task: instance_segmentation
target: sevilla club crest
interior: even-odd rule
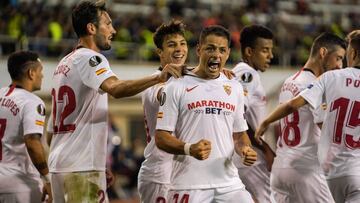
[[[227,85],[223,85],[224,91],[229,95],[230,95],[232,90],[231,91],[231,86]]]

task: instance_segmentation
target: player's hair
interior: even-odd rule
[[[240,39],[241,51],[243,55],[245,52],[245,48],[247,47],[254,48],[256,43],[256,40],[259,38],[273,40],[274,37],[272,31],[266,27],[261,25],[252,25],[248,26],[245,26],[242,30],[240,35]]]
[[[87,29],[87,25],[88,23],[92,23],[97,27],[99,24],[99,18],[101,14],[101,12],[106,11],[105,5],[105,1],[92,2],[88,1],[83,1],[74,8],[72,14],[72,22],[73,28],[78,37],[86,36],[88,34]]]
[[[358,56],[360,56],[360,30],[355,30],[351,32],[347,35],[346,40],[352,48],[356,50]]]
[[[8,71],[12,80],[20,80],[24,77],[25,73],[34,63],[35,62],[39,62],[39,57],[37,53],[30,51],[19,51],[12,53],[9,57],[7,62],[8,70]]]
[[[168,24],[163,23],[162,25],[157,28],[153,36],[153,41],[157,48],[161,49],[163,48],[163,44],[165,37],[169,35],[178,34],[184,37],[185,37],[185,24],[181,21],[172,19]]]
[[[207,36],[212,35],[221,36],[219,37],[224,37],[228,42],[228,46],[230,47],[231,40],[230,39],[230,34],[228,30],[222,26],[220,25],[210,25],[212,26],[205,27],[201,32],[199,40],[199,44],[202,44]]]
[[[344,49],[346,49],[346,44],[345,40],[342,39],[336,35],[331,33],[326,32],[321,34],[314,40],[314,41],[311,48],[310,57],[314,57],[319,51],[321,47],[324,47],[329,50],[329,53],[336,51],[337,46],[339,46]]]

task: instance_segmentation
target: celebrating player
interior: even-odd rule
[[[135,95],[153,85],[167,81],[169,72],[176,77],[181,76],[181,66],[167,66],[158,74],[135,80],[121,81],[112,71],[106,58],[99,51],[111,49],[111,41],[115,33],[111,19],[105,8],[104,1],[95,2],[83,1],[73,10],[72,17],[73,27],[79,39],[78,45],[74,51],[63,58],[58,65],[53,75],[52,102],[52,112],[48,131],[52,134],[49,159],[52,186],[54,197],[54,202],[64,202],[66,197],[68,202],[83,202],[102,201],[106,200],[106,176],[105,172],[106,152],[106,144],[108,132],[108,112],[107,93],[117,98]]]
[[[243,117],[244,111],[244,103],[243,90],[240,84],[233,80],[227,79],[221,72],[230,53],[229,45],[230,41],[230,36],[227,30],[220,26],[209,26],[202,31],[197,49],[200,63],[192,72],[180,79],[171,81],[165,86],[160,98],[160,103],[155,138],[156,145],[162,150],[175,155],[173,159],[173,169],[171,177],[172,188],[169,193],[168,202],[184,201],[189,202],[228,202],[253,202],[251,196],[245,189],[232,162],[232,156],[234,152],[240,154],[245,164],[250,165],[256,161],[256,154],[250,146],[250,141],[246,133],[247,126]]]

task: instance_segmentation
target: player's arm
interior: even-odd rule
[[[51,145],[51,141],[53,136],[53,133],[49,132],[47,132],[46,137],[46,141],[49,147]]]
[[[253,150],[251,146],[251,142],[246,132],[246,131],[242,132],[233,133],[234,144],[235,152],[241,156],[243,160],[243,163],[248,166],[252,165],[257,159],[257,153]]]
[[[103,91],[107,92],[115,98],[119,98],[131,96],[135,95],[154,85],[162,82],[166,82],[170,76],[177,78],[181,77],[182,73],[182,69],[184,68],[184,65],[173,64],[169,64],[165,66],[160,74],[148,76],[140,79],[134,80],[121,80],[114,76],[110,77],[103,81],[100,87]]]
[[[211,150],[211,145],[210,141],[206,140],[203,139],[198,142],[193,144],[187,143],[184,142],[176,138],[175,136],[171,135],[171,132],[163,130],[156,130],[155,137],[155,142],[158,148],[168,153],[176,155],[188,155],[192,156],[197,159],[202,160],[206,159],[209,157]]]
[[[52,198],[50,183],[49,176],[49,169],[46,160],[44,149],[41,143],[41,134],[28,134],[24,136],[24,138],[25,144],[29,155],[32,161],[32,162],[41,175],[41,177],[44,183],[43,194],[43,198],[44,200],[46,193],[48,196],[48,201],[51,202]]]
[[[292,113],[298,109],[308,103],[307,102],[301,95],[298,95],[298,96],[287,102],[279,105],[276,108],[260,125],[256,131],[255,136],[257,140],[261,143],[260,137],[262,136],[270,124]]]

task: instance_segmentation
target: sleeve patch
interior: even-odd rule
[[[98,56],[94,55],[96,56],[92,56],[89,60],[89,64],[91,67],[95,67],[96,66],[102,62],[102,59]]]
[[[98,70],[97,69],[96,74],[97,76],[102,74],[108,70],[106,68],[102,68]]]
[[[157,117],[157,118],[162,119],[164,114],[163,112],[158,112]]]
[[[241,77],[241,81],[243,81],[245,83],[250,83],[253,79],[253,77],[251,73],[249,72],[244,73]]]
[[[166,93],[165,92],[161,92],[160,99],[159,97],[159,102],[160,106],[163,106],[166,100]]]
[[[44,126],[44,121],[36,120],[35,123],[36,125],[40,126]]]
[[[43,104],[39,104],[37,107],[37,111],[41,116],[45,116],[45,108]]]

